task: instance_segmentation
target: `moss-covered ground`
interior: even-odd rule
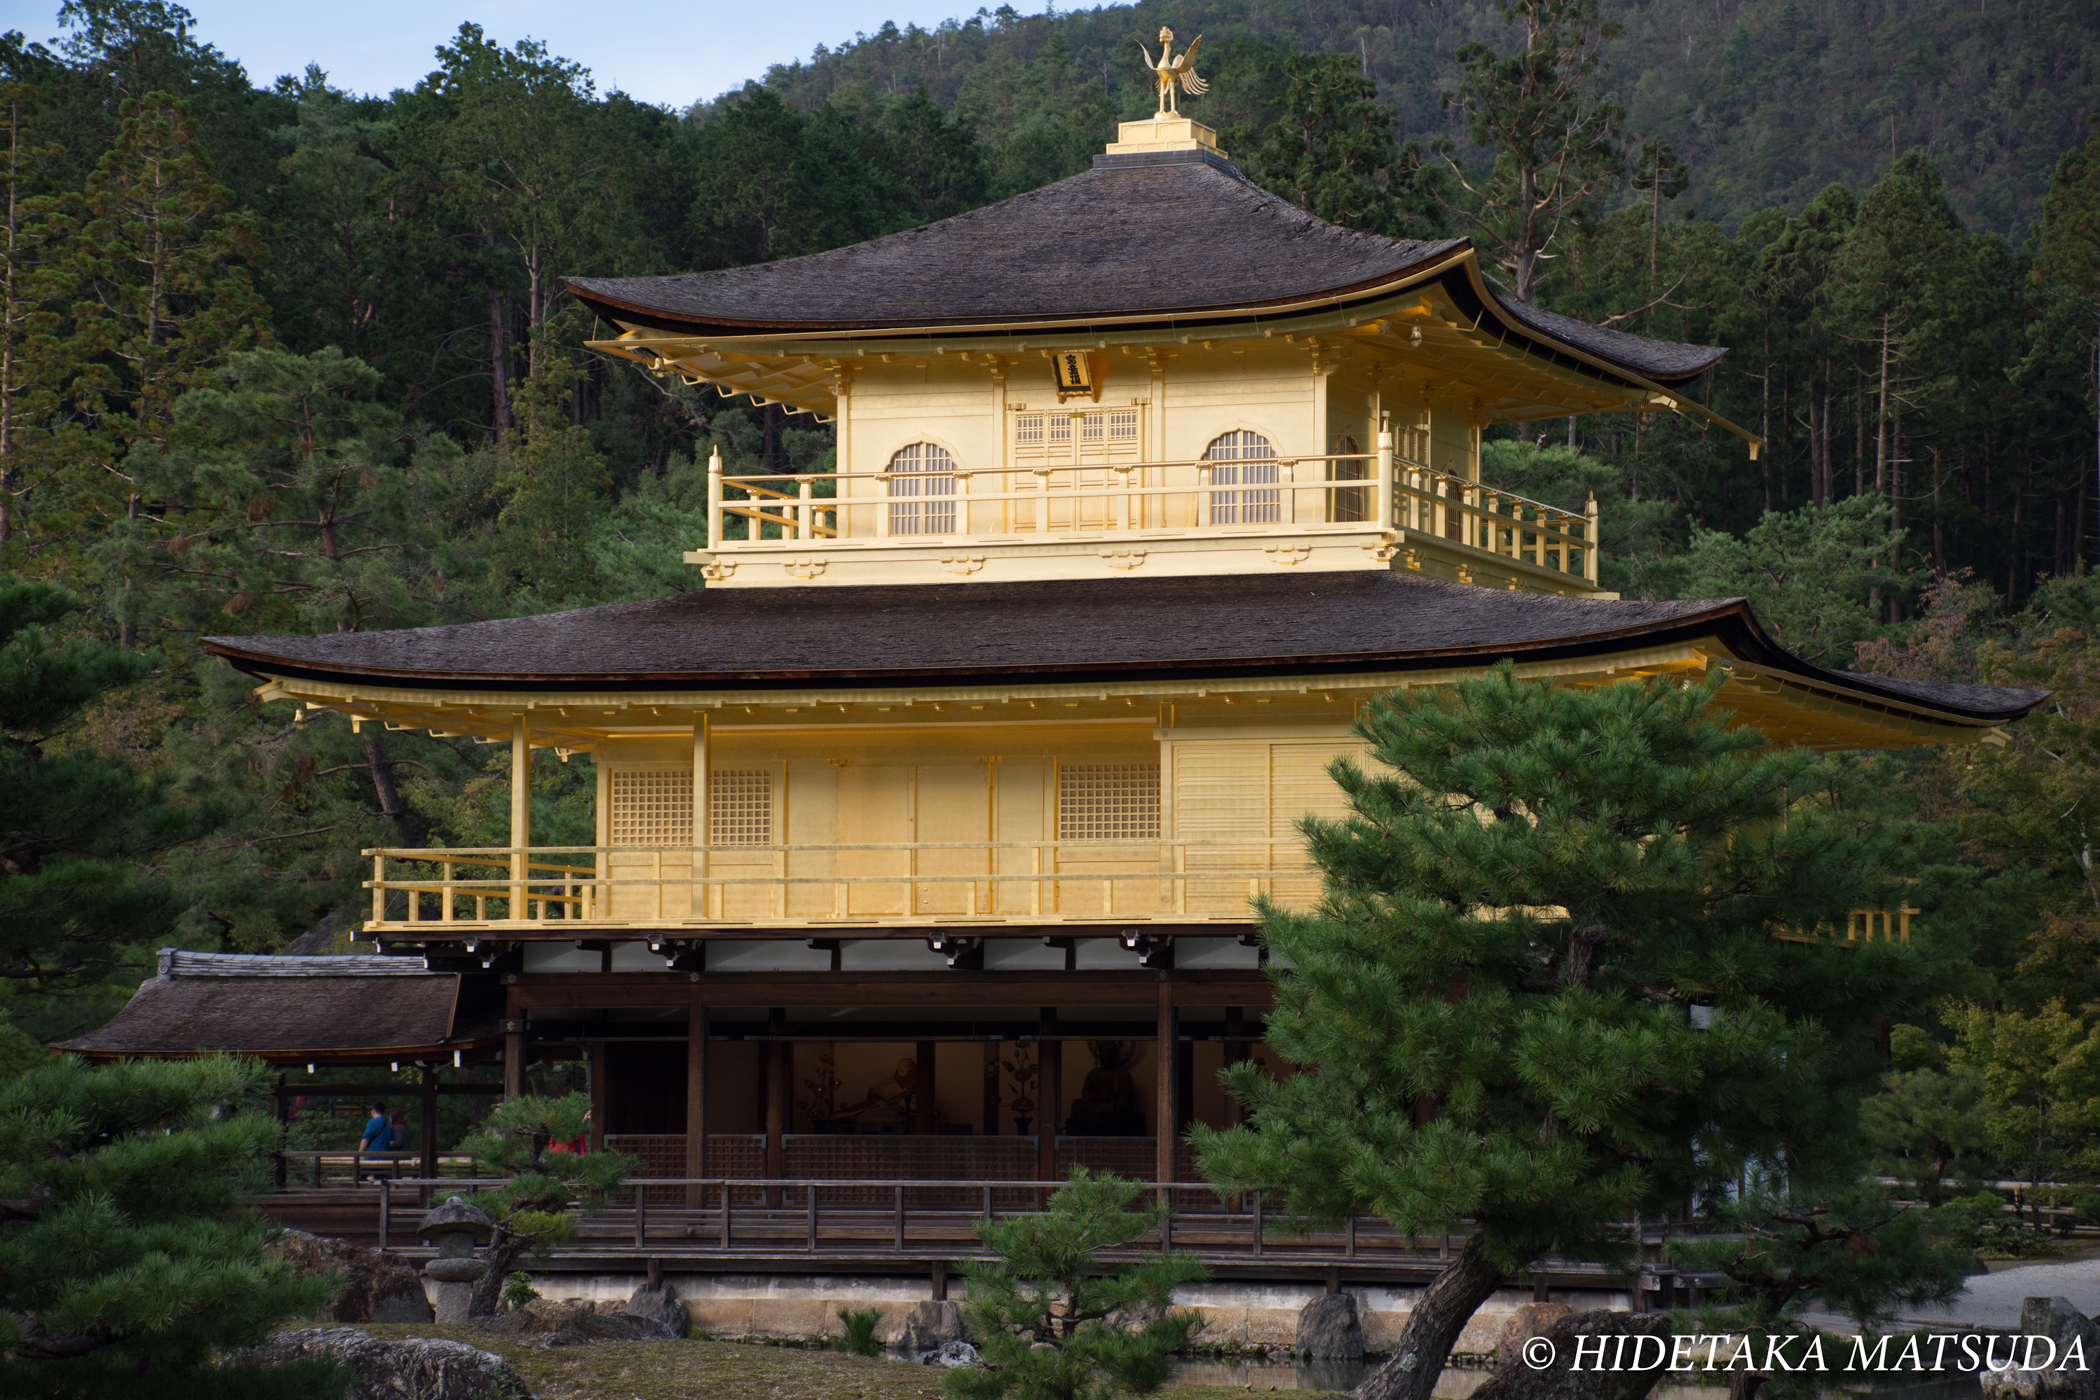
[[[940,1394],[940,1369],[804,1349],[689,1340],[673,1342],[593,1342],[588,1345],[544,1348],[525,1340],[490,1335],[468,1329],[406,1324],[368,1326],[362,1329],[382,1337],[443,1336],[498,1353],[511,1364],[539,1400],[935,1400]],[[1163,1400],[1247,1400],[1248,1392],[1238,1387],[1174,1386],[1160,1393]],[[1303,1400],[1313,1400],[1308,1392],[1291,1392]]]

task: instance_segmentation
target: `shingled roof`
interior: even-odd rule
[[[609,321],[701,336],[1056,323],[1152,315],[1164,320],[1233,311],[1256,313],[1310,301],[1372,295],[1451,260],[1470,246],[1465,239],[1426,241],[1387,238],[1330,224],[1245,180],[1236,166],[1205,150],[1099,157],[1090,170],[989,207],[847,247],[776,262],[675,276],[568,279],[569,289]],[[1721,349],[1655,341],[1516,306],[1488,291],[1498,307],[1523,326],[1660,383],[1698,374],[1725,353]],[[1481,300],[1464,268],[1447,270],[1454,302],[1470,311]]]
[[[1737,656],[1769,667],[1975,719],[2012,719],[2039,701],[2044,693],[1839,676],[1794,657],[1766,636],[1742,599],[1642,602],[1509,592],[1436,580],[1403,571],[1361,571],[1302,576],[1115,578],[1055,583],[997,583],[709,589],[651,600],[449,627],[292,637],[207,639],[207,649],[254,673],[390,684],[442,682],[459,688],[736,688],[898,680],[1059,679],[1306,674],[1439,668],[1494,660],[1585,655],[1715,635]]]
[[[492,1029],[466,1030],[455,1025],[461,978],[457,974],[428,972],[419,959],[352,957],[258,957],[163,955],[158,975],[144,982],[123,1009],[101,1028],[55,1047],[96,1060],[127,1058],[177,1058],[216,1052],[254,1056],[282,1064],[312,1061],[344,1062],[445,1053],[494,1039]]]

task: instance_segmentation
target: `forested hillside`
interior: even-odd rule
[[[200,654],[204,635],[407,627],[662,594],[698,586],[679,554],[705,541],[703,461],[718,446],[733,471],[824,466],[829,429],[591,355],[592,325],[561,279],[733,266],[821,250],[958,213],[1084,169],[1123,115],[1150,110],[1127,39],[1164,19],[1204,42],[1211,93],[1191,103],[1264,189],[1367,232],[1472,235],[1489,270],[1551,309],[1730,351],[1697,395],[1770,441],[1760,460],[1683,418],[1585,418],[1494,430],[1489,475],[1567,506],[1599,496],[1609,586],[1647,596],[1751,595],[1770,628],[1813,661],[1943,679],[2020,675],[2067,691],[2069,735],[2017,743],[2000,766],[1864,768],[1872,802],[1959,823],[1977,858],[2028,881],[2008,929],[2083,900],[2088,878],[2057,818],[2099,768],[2085,633],[2094,622],[2095,332],[2100,306],[2100,161],[2080,125],[2091,88],[2090,8],[2051,0],[1962,16],[1928,3],[1621,11],[1625,34],[1604,37],[1581,0],[1532,0],[1596,39],[1597,86],[1567,99],[1587,138],[1582,177],[1542,234],[1513,214],[1497,84],[1522,55],[1492,9],[1220,6],[1012,16],[874,37],[686,114],[635,103],[543,47],[465,25],[410,91],[346,94],[319,68],[260,86],[156,0],[80,0],[54,41],[0,40],[0,988],[18,1024],[47,1037],[101,1018],[160,944],[269,949],[358,907],[365,845],[500,842],[502,751],[254,705],[246,679]],[[534,829],[554,841],[589,837],[590,764],[546,757],[536,775]],[[1436,106],[1447,85],[1475,117],[1461,129]],[[1462,135],[1449,160],[1402,137]]]
[[[2017,239],[2037,216],[2053,165],[2100,103],[2100,8],[2075,0],[1716,0],[1713,4],[1612,0],[1603,11],[1625,31],[1611,47],[1612,92],[1637,132],[1665,137],[1694,171],[1685,209],[1730,227],[1767,206],[1798,212],[1830,182],[1863,191],[1914,147],[1930,156],[1965,224]],[[923,83],[936,101],[967,113],[993,145],[1011,138],[1031,67],[1047,52],[1056,75],[1035,78],[1084,103],[1083,84],[1104,84],[1109,103],[1134,116],[1151,101],[1136,46],[1166,24],[1187,40],[1203,33],[1207,52],[1229,40],[1354,55],[1396,113],[1399,139],[1465,138],[1462,126],[1439,102],[1459,77],[1455,51],[1466,42],[1516,43],[1497,5],[1466,0],[1142,0],[1136,4],[1021,17],[1010,5],[927,29],[888,25],[770,72],[766,83],[806,108],[858,86],[901,94]],[[1206,112],[1245,99],[1228,88]]]

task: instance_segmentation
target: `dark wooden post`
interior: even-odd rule
[[[784,1131],[783,1106],[786,1094],[786,1042],[782,1040],[767,1040],[764,1050],[765,1070],[764,1104],[765,1120],[765,1177],[777,1179],[783,1175],[784,1159],[782,1136]],[[777,1208],[781,1203],[780,1188],[774,1186],[766,1188],[765,1199],[768,1207]]]
[[[504,1058],[504,1100],[522,1095],[525,1085],[525,1020],[514,985],[506,990]]]
[[[1046,1181],[1057,1178],[1056,1139],[1061,1126],[1062,1076],[1062,1042],[1052,1038],[1056,1030],[1057,1010],[1054,1006],[1039,1008],[1037,1099],[1036,1129],[1038,1134],[1037,1179]]]
[[[1000,1055],[1001,1041],[986,1041],[983,1046],[982,1116],[984,1135],[991,1136],[1000,1133],[1001,1087],[1001,1064]]]
[[[439,1067],[426,1062],[421,1067],[421,1173],[425,1178],[434,1178],[438,1173],[438,1089]],[[418,1203],[428,1206],[431,1188],[425,1187],[419,1191]]]
[[[915,1059],[916,1064],[913,1133],[920,1135],[931,1135],[933,1131],[933,1114],[936,1077],[936,1043],[921,1041],[917,1043]]]
[[[1179,1041],[1177,1010],[1172,1001],[1173,985],[1163,979],[1158,986],[1156,1043],[1155,1180],[1165,1182],[1175,1179],[1178,1110],[1176,1088],[1175,1060]]]
[[[586,1042],[588,1080],[592,1112],[588,1138],[588,1150],[594,1152],[603,1151],[609,1095],[609,1075],[605,1040],[592,1038]]]
[[[706,1177],[708,1169],[707,1136],[707,1085],[709,1014],[696,992],[689,1010],[686,1066],[687,1070],[685,1175],[692,1178]],[[703,1207],[704,1187],[693,1185],[686,1188],[686,1208],[697,1211]]]
[[[272,1117],[278,1123],[279,1133],[278,1150],[274,1155],[273,1170],[275,1191],[282,1192],[287,1189],[287,1163],[283,1153],[283,1135],[289,1112],[289,1100],[285,1092],[286,1076],[281,1072],[275,1076],[272,1098]]]
[[[1226,1038],[1223,1044],[1223,1062],[1228,1067],[1242,1062],[1248,1058],[1248,1046],[1245,1039],[1241,1007],[1234,1006],[1226,1008]],[[1227,1093],[1225,1110],[1227,1127],[1241,1126],[1244,1121],[1244,1109],[1238,1098]]]

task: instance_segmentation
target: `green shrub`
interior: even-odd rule
[[[513,1311],[522,1310],[527,1304],[543,1296],[532,1286],[530,1273],[523,1271],[514,1271],[507,1275],[502,1295],[504,1303]]]
[[[840,1308],[837,1313],[843,1327],[842,1334],[832,1341],[833,1350],[850,1354],[870,1357],[880,1355],[883,1349],[875,1334],[883,1319],[880,1308],[869,1307],[864,1309]]]

